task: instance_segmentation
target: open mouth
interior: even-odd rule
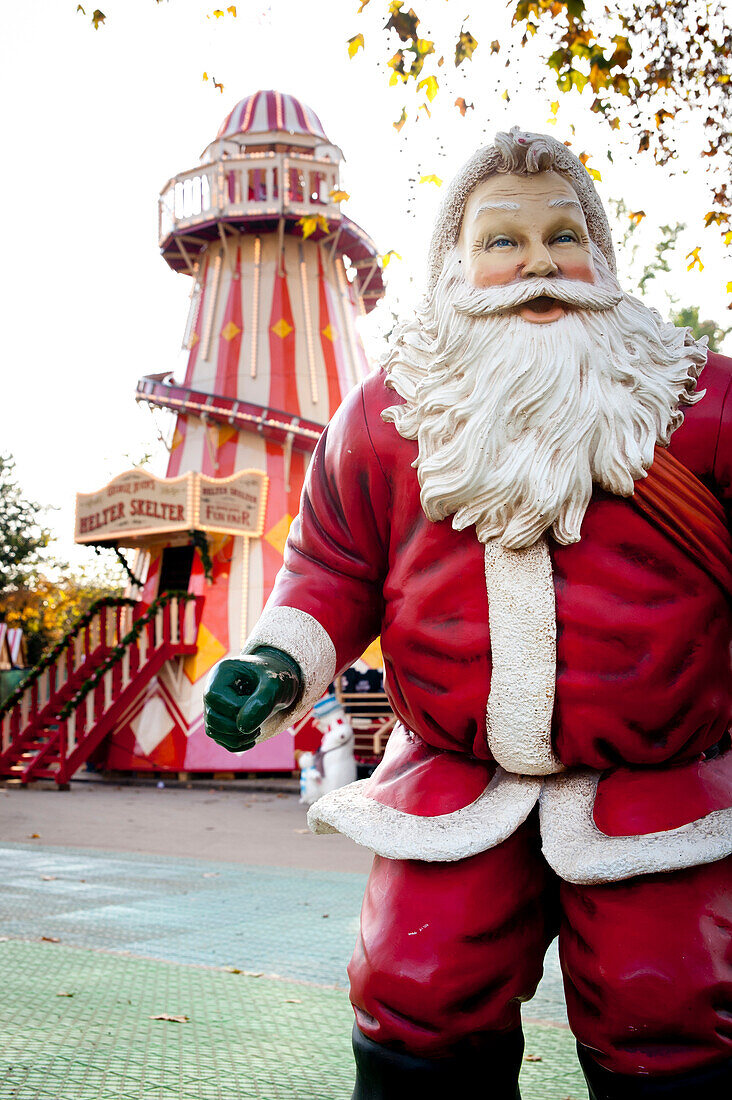
[[[557,299],[549,296],[540,296],[525,303],[526,306],[534,312],[540,314],[547,314],[551,312],[560,304]]]

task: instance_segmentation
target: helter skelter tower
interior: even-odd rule
[[[121,534],[106,543],[140,549],[135,568],[144,579],[143,600],[149,603],[163,591],[184,589],[204,597],[196,654],[166,664],[107,739],[106,767],[115,769],[264,770],[293,767],[293,741],[285,735],[236,758],[204,736],[201,695],[206,672],[223,656],[236,653],[258,617],[280,567],[285,540],[298,504],[308,460],[323,428],[349,390],[365,375],[369,366],[354,322],[383,295],[382,271],[373,240],[341,212],[338,200],[341,151],[329,141],[315,112],[293,97],[274,91],[260,91],[241,100],[227,116],[214,140],[204,151],[199,165],[170,179],[159,198],[160,251],[172,269],[192,277],[191,306],[184,343],[189,350],[184,382],[176,383],[168,373],[141,378],[136,398],[176,415],[166,479],[150,479],[149,502],[136,506],[145,512],[145,533]],[[173,505],[164,506],[186,477],[187,508],[195,510],[195,534],[172,528]],[[237,534],[237,497],[245,499],[256,479],[259,513],[254,532]],[[98,503],[95,522],[105,522]]]

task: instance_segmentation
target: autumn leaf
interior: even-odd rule
[[[501,46],[499,40],[493,40],[490,45],[490,53],[496,53],[500,52]]]
[[[424,175],[420,178],[420,184],[428,183],[432,183],[438,187],[442,187],[442,179],[435,174],[430,174]]]
[[[728,293],[732,293],[732,281],[731,281],[726,284],[726,292]]]
[[[713,224],[719,224],[720,226],[729,221],[729,214],[721,211],[710,211],[705,214],[704,221],[705,227],[708,227]]]
[[[554,100],[550,105],[551,112],[553,116],[557,115],[559,108],[559,102]]]
[[[348,200],[350,198],[350,194],[341,189],[334,189],[329,192],[329,196],[332,202],[337,203]]]
[[[364,34],[359,33],[348,40],[347,47],[348,45],[348,54],[351,59],[355,56],[359,49],[363,49],[365,45]]]
[[[77,8],[76,11],[86,15],[86,11],[85,10],[81,4],[77,4]]]
[[[510,102],[510,98],[507,88],[502,94],[502,99],[507,102]]]
[[[629,213],[629,220],[636,225],[638,225],[646,215],[644,210],[640,210],[638,211]]]
[[[359,0],[360,4],[357,14],[361,14],[364,9],[370,2],[370,0]]]
[[[418,83],[417,88],[419,90],[425,89],[425,92],[429,101],[432,102],[438,93],[439,87],[439,83],[435,77],[431,75]]]
[[[474,52],[478,45],[477,41],[469,31],[461,29],[455,49],[455,66],[459,67],[463,61],[471,59]]]
[[[724,233],[723,238],[725,245],[732,245],[732,230]]]
[[[402,9],[402,0],[396,0],[389,4],[390,18],[387,22],[384,29],[389,30],[394,30],[402,42],[416,40],[418,36],[417,31],[420,21],[413,9],[405,13]]]
[[[227,12],[232,15],[232,17],[236,18],[237,16],[237,9],[235,5],[232,5],[227,8]]]
[[[402,128],[405,124],[407,120],[407,113],[405,108],[403,106],[400,117],[397,121],[393,123],[393,126],[397,132],[400,132]]]
[[[328,223],[326,219],[323,215],[313,215],[309,216],[304,216],[299,219],[296,224],[301,227],[303,239],[306,239],[314,233],[317,228],[322,229],[324,233],[328,233],[329,229]]]
[[[463,97],[460,97],[456,100],[454,105],[458,107],[459,110],[462,117],[465,117],[467,111],[475,108],[473,103],[468,104]]]
[[[95,9],[91,16],[91,20],[93,24],[95,30],[98,30],[100,25],[105,22],[106,17],[104,13],[99,9]]]
[[[55,943],[59,943],[60,941],[58,937],[47,936],[43,935],[45,936],[41,936],[41,941],[46,942]]]
[[[151,1020],[173,1022],[180,1023],[189,1022],[189,1017],[185,1015],[161,1014],[158,1014],[147,1017]]]
[[[75,994],[73,992],[61,991],[54,994],[58,997],[73,998]]]
[[[542,1056],[534,1054],[528,1054],[524,1056],[524,1061],[529,1062],[539,1062],[543,1061]]]
[[[203,78],[202,76],[203,81],[208,81],[209,79],[208,73],[204,71],[203,74]]]
[[[224,11],[221,9],[214,9],[212,14],[213,14],[216,19],[221,18],[224,16]]]
[[[219,91],[222,95],[224,91],[224,85],[218,82],[212,77],[213,84],[215,89]]]
[[[700,272],[704,270],[704,265],[700,257],[700,246],[698,246],[685,256],[686,260],[691,260],[687,267],[687,271],[690,271],[698,266]]]
[[[394,250],[390,250],[381,256],[382,267],[385,271],[392,259],[396,259],[400,260],[402,259],[401,255]]]

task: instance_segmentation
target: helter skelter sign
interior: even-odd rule
[[[121,546],[139,546],[161,536],[194,530],[252,537],[262,536],[268,479],[262,470],[243,470],[227,478],[218,479],[191,472],[176,478],[162,478],[137,470],[131,470],[119,475],[97,492],[76,494],[75,542],[85,544],[111,544]]]

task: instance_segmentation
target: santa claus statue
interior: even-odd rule
[[[380,633],[389,698],[399,721],[374,777],[330,793],[309,810],[315,832],[340,831],[376,853],[362,909],[360,936],[349,968],[359,1100],[464,1097],[516,1100],[522,1051],[521,1007],[536,991],[547,946],[558,932],[569,1017],[591,1098],[694,1100],[732,1097],[732,757],[729,728],[732,711],[732,547],[725,510],[732,497],[732,364],[620,289],[604,208],[583,165],[563,143],[514,128],[471,157],[446,194],[432,239],[426,297],[415,318],[402,327],[386,360],[341,406],[315,451],[274,592],[240,659],[221,662],[205,695],[208,734],[238,752],[296,722]]]

